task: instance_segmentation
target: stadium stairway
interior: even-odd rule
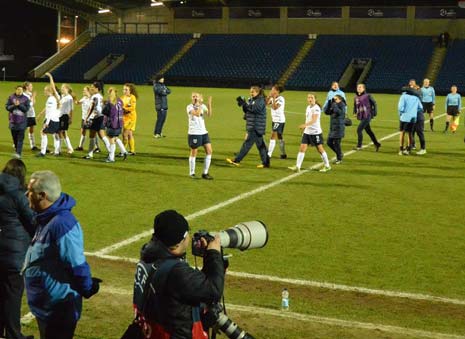
[[[197,42],[199,39],[195,38],[191,38],[179,51],[179,52],[174,55],[161,69],[161,70],[157,72],[158,73],[152,76],[153,80],[157,74],[165,74],[168,70],[184,56]]]
[[[76,39],[46,60],[30,72],[30,75],[35,78],[39,78],[44,76],[46,72],[52,72],[71,58],[75,54],[80,50],[86,46],[92,39],[90,32],[87,30],[79,35]]]
[[[426,77],[430,80],[431,84],[435,84],[434,83],[444,62],[447,52],[447,47],[441,47],[437,46],[434,50],[429,64],[427,70],[425,77]]]
[[[293,74],[302,62],[307,55],[311,49],[313,45],[315,40],[307,40],[302,46],[301,48],[296,55],[278,81],[278,85],[283,86],[285,85],[288,80]]]

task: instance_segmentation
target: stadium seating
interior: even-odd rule
[[[406,84],[410,78],[422,79],[425,73],[430,60],[434,46],[431,37],[393,36],[364,36],[320,35],[307,56],[285,86],[289,88],[324,90],[329,88],[332,81],[339,80],[352,58],[372,58],[373,66],[366,82],[367,88],[371,91],[389,91],[398,92],[402,85]]]
[[[305,35],[203,35],[197,44],[192,47],[179,62],[174,65],[167,73],[167,77],[180,79],[184,78],[201,82],[206,79],[213,84],[227,83],[236,85],[245,81],[266,84],[277,81],[295,56],[306,39]]]
[[[458,86],[459,92],[465,93],[465,40],[454,40],[450,46],[447,53],[442,67],[434,85],[436,92],[446,94],[450,92],[450,87],[454,84]]]
[[[156,34],[151,35],[145,34],[101,34],[96,37],[87,45],[70,58],[68,61],[56,69],[53,73],[54,77],[59,81],[84,81],[84,73],[86,72],[110,53],[121,54],[125,54],[125,60],[111,72],[102,79],[106,82],[124,83],[123,82],[145,83],[172,58],[185,43],[190,39],[191,35],[165,34]]]

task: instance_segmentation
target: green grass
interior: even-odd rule
[[[275,187],[190,221],[192,229],[220,230],[245,220],[261,220],[267,224],[271,238],[265,248],[243,252],[231,250],[230,270],[290,278],[321,281],[379,289],[428,294],[465,300],[465,252],[464,211],[461,205],[465,201],[463,124],[456,134],[443,134],[444,117],[435,122],[437,133],[425,132],[428,152],[425,156],[398,157],[398,136],[384,140],[378,153],[371,147],[350,155],[329,173],[308,172]],[[139,86],[138,123],[136,134],[136,156],[113,164],[104,164],[105,152],[91,161],[81,159],[82,154],[36,159],[26,146],[23,157],[29,172],[49,168],[60,175],[64,191],[75,197],[78,203],[74,211],[84,230],[86,251],[93,252],[152,228],[154,214],[171,207],[188,215],[292,174],[286,167],[294,165],[300,139],[299,124],[303,122],[306,103],[306,92],[285,92],[287,117],[285,134],[288,160],[277,160],[278,146],[270,169],[258,171],[259,156],[254,148],[237,169],[231,167],[223,160],[239,150],[244,136],[244,121],[234,99],[238,95],[247,95],[247,89],[199,89],[205,96],[212,95],[214,99],[214,114],[207,124],[213,147],[212,181],[191,180],[188,175],[187,122],[185,108],[189,101],[191,88],[173,88],[169,100],[169,111],[163,139],[155,140],[152,135],[155,116],[152,92],[150,86]],[[228,277],[225,301],[235,304],[278,309],[282,287],[290,289],[292,311],[304,314],[403,327],[428,331],[465,335],[465,307],[454,305],[336,291]],[[77,333],[78,338],[118,338],[130,320],[133,265],[89,258],[94,274],[104,279],[104,289],[101,295],[87,302]],[[232,318],[258,338],[323,338],[410,337],[384,332],[334,326],[231,311]],[[395,133],[398,125],[397,106],[398,96],[376,94],[380,112],[371,125],[379,138]],[[0,128],[0,160],[6,162],[12,154],[11,141],[6,121]],[[109,254],[136,258],[145,239]],[[348,152],[356,143],[356,126],[347,128],[342,147]],[[307,168],[321,161],[317,152],[309,147],[303,164]],[[78,118],[69,130],[73,144],[79,141]],[[35,111],[43,108],[42,84],[35,84],[40,96]],[[13,83],[0,85],[5,98],[13,91]],[[444,98],[439,97],[436,113],[443,113]],[[125,289],[126,295],[111,294],[112,288]],[[200,150],[196,173],[201,171],[203,154]],[[328,130],[329,120],[322,117],[323,132]],[[75,92],[81,93],[82,85],[74,85]],[[324,101],[325,93],[318,93],[319,100]],[[75,117],[81,116],[78,107]]]

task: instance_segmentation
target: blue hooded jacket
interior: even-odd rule
[[[75,320],[79,319],[82,308],[82,295],[87,295],[91,289],[92,285],[91,273],[83,252],[83,234],[80,224],[71,212],[76,203],[74,199],[65,193],[61,193],[60,197],[47,209],[36,215],[37,229],[27,253],[24,268],[24,273],[28,302],[31,311],[37,318],[47,321],[52,315],[56,304],[66,301],[73,301]]]
[[[398,105],[398,109],[400,117],[400,122],[408,122],[415,123],[417,119],[417,114],[423,114],[423,107],[418,96],[414,95],[404,92],[401,96]]]

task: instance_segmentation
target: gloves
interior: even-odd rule
[[[103,281],[101,279],[93,277],[92,280],[92,285],[90,289],[91,290],[85,291],[82,295],[83,297],[87,299],[98,293],[100,287],[100,283]]]
[[[245,98],[241,96],[239,96],[236,98],[237,104],[240,107],[246,104]]]

